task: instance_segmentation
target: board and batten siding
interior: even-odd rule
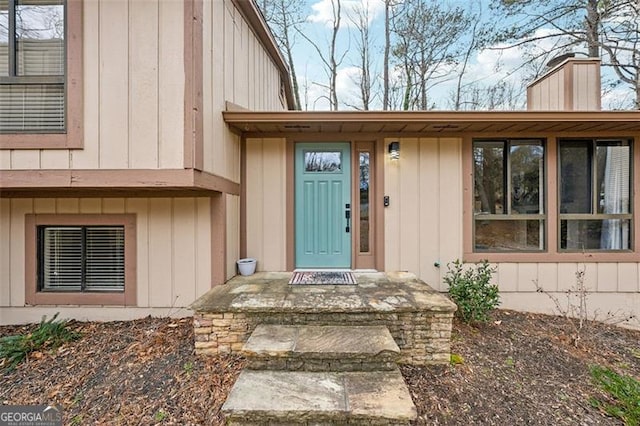
[[[184,60],[184,6],[181,1],[92,0],[83,2],[83,41],[84,149],[70,150],[0,150],[0,168],[5,170],[44,169],[147,169],[183,167],[184,133],[184,97],[185,83]]]
[[[281,100],[281,76],[278,68],[241,13],[231,0],[204,1],[203,8],[203,133],[204,137],[203,158],[204,170],[237,182],[240,180],[240,137],[229,131],[220,113],[226,109],[226,101],[253,111],[274,111],[286,109]]]
[[[256,258],[258,270],[265,271],[283,271],[287,270],[286,259],[287,235],[286,226],[287,220],[286,177],[286,139],[276,138],[269,139],[249,138],[246,142],[246,226],[247,256]]]
[[[400,160],[391,160],[385,155],[385,194],[390,196],[390,206],[385,209],[385,270],[413,272],[435,289],[446,292],[447,288],[442,279],[447,270],[447,263],[463,257],[463,197],[461,140],[456,138],[402,138],[385,140],[385,146],[393,140],[400,140]],[[591,315],[603,320],[610,313],[618,318],[625,314],[633,313],[640,318],[640,263],[533,263],[494,263],[497,268],[494,281],[500,288],[503,307],[531,311],[554,313],[554,303],[547,294],[536,292],[536,283],[548,293],[558,298],[562,304],[566,302],[566,291],[576,284],[576,272],[584,269],[584,282],[590,293],[588,304]],[[640,321],[635,322],[640,328]]]
[[[160,315],[179,314],[189,314],[184,308],[211,288],[211,229],[210,198],[47,198],[27,199],[15,198],[11,199],[0,199],[0,323],[38,321],[44,313],[52,314],[58,311],[78,319],[122,319],[139,317],[147,312]],[[25,307],[25,214],[136,214],[136,271],[137,307],[84,307],[50,306]]]
[[[560,111],[564,110],[587,111],[597,111],[601,109],[600,59],[570,59],[531,84],[527,89],[527,110]]]
[[[462,257],[462,165],[461,158],[462,140],[458,138],[402,138],[385,140],[385,147],[392,141],[400,140],[400,159],[392,160],[385,154],[385,177],[384,182],[385,194],[390,197],[390,205],[384,209],[385,231],[385,271],[409,271],[417,275],[436,289],[441,289],[442,274],[446,269],[446,262]],[[435,266],[440,262],[444,267]]]

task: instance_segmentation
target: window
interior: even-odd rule
[[[615,250],[630,250],[632,222],[631,207],[631,161],[632,157],[630,140],[561,140],[559,144],[559,249],[565,251]]]
[[[61,291],[100,292],[105,291],[124,292],[125,280],[124,226],[38,226],[38,259],[39,265],[38,272],[38,291]]]
[[[62,305],[66,304],[135,305],[136,299],[136,246],[135,215],[126,214],[100,215],[71,215],[38,214],[26,216],[26,290],[25,297],[26,303],[31,305],[48,304]]]
[[[474,252],[493,251],[540,251],[545,249],[544,235],[546,217],[544,213],[544,143],[540,140],[477,140],[473,142],[474,180]]]
[[[81,22],[82,2],[77,0],[0,0],[0,117],[0,148],[82,148],[82,27]]]

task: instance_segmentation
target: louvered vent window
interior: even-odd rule
[[[105,292],[124,292],[125,276],[125,249],[124,242],[125,235],[123,226],[38,226],[39,248],[39,291]]]
[[[65,104],[66,34],[65,22],[66,4],[65,0],[0,0],[0,118],[0,133],[63,133],[65,129]]]

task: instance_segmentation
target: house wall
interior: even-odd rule
[[[84,149],[28,150],[0,150],[0,169],[130,169],[183,168],[185,74],[184,69],[184,4],[177,1],[100,0],[83,2],[83,39]]]
[[[204,1],[203,8],[203,131],[204,136],[203,157],[203,166],[204,170],[237,182],[240,180],[240,137],[229,131],[219,111],[226,110],[226,102],[230,102],[239,107],[255,111],[268,110],[273,111],[286,109],[281,98],[281,79],[279,69],[232,0]]]
[[[58,311],[64,316],[80,319],[123,319],[139,317],[149,314],[160,315],[188,315],[184,308],[211,288],[211,214],[209,198],[51,198],[15,199],[0,199],[0,324],[7,323],[39,321],[43,314],[50,315]],[[136,278],[137,300],[136,307],[101,307],[97,310],[95,306],[47,306],[25,307],[25,214],[136,214]],[[232,215],[237,216],[237,208],[232,208]],[[231,205],[238,203],[232,200]]]
[[[445,265],[447,261],[462,257],[462,167],[461,158],[462,140],[458,138],[401,138],[400,143],[400,160],[391,160],[385,154],[385,195],[390,196],[390,206],[384,209],[385,232],[385,270],[413,272],[436,289],[441,289],[441,278],[446,268],[435,266],[438,262]],[[387,139],[384,146],[392,141]]]
[[[257,269],[264,271],[283,271],[287,269],[286,258],[287,234],[286,230],[287,216],[286,193],[286,139],[258,139],[248,138],[246,142],[246,226],[247,256],[258,259]]]
[[[400,160],[385,159],[385,194],[390,196],[390,206],[385,209],[385,270],[413,272],[435,289],[446,292],[447,288],[442,279],[447,270],[447,263],[463,257],[463,195],[461,138],[401,138],[400,143]],[[627,324],[640,328],[640,263],[597,262],[589,263],[566,262],[550,263],[502,262],[493,264],[498,268],[494,278],[501,291],[502,307],[538,312],[554,313],[558,310],[549,295],[556,297],[566,309],[566,292],[576,285],[576,272],[584,269],[584,281],[591,294],[588,299],[589,314],[603,320],[610,316],[619,319],[632,312],[639,318]],[[547,294],[537,292],[535,282],[544,289]]]

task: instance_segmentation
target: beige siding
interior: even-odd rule
[[[254,111],[267,110],[271,111],[284,109],[280,99],[280,77],[278,69],[261,43],[231,0],[219,0],[211,2],[204,2],[203,19],[203,98],[204,170],[239,182],[240,142],[238,136],[230,132],[224,123],[220,112],[226,109],[226,101]]]
[[[183,168],[184,112],[184,4],[177,1],[94,0],[83,2],[83,30],[84,150],[6,150],[0,153],[2,169],[66,169]]]
[[[137,260],[136,271],[137,301],[138,308],[178,308],[187,306],[210,288],[211,260],[210,227],[210,204],[208,198],[142,198],[46,199],[0,199],[0,307],[23,307],[25,302],[25,215],[34,213],[39,214],[120,214],[136,214]],[[237,206],[231,216],[238,217]],[[238,205],[237,199],[229,204]]]
[[[392,271],[398,270],[414,272],[437,289],[442,288],[441,281],[442,274],[446,269],[446,263],[462,256],[462,183],[461,140],[457,138],[400,138],[400,159],[396,161],[385,156],[385,192],[390,198],[390,206],[385,209],[385,269]],[[435,265],[442,264],[440,268]]]
[[[547,76],[531,86],[528,91],[529,105],[531,110],[565,110],[565,69],[560,69],[555,72]]]
[[[246,207],[247,256],[258,259],[258,269],[269,271],[281,271],[286,270],[286,170],[285,158],[286,141],[282,139],[248,139],[246,143],[247,150]]]
[[[600,90],[601,85],[600,80],[600,66],[599,62],[584,62],[586,63],[574,62],[573,81],[573,100],[574,110],[600,110],[601,95]]]

